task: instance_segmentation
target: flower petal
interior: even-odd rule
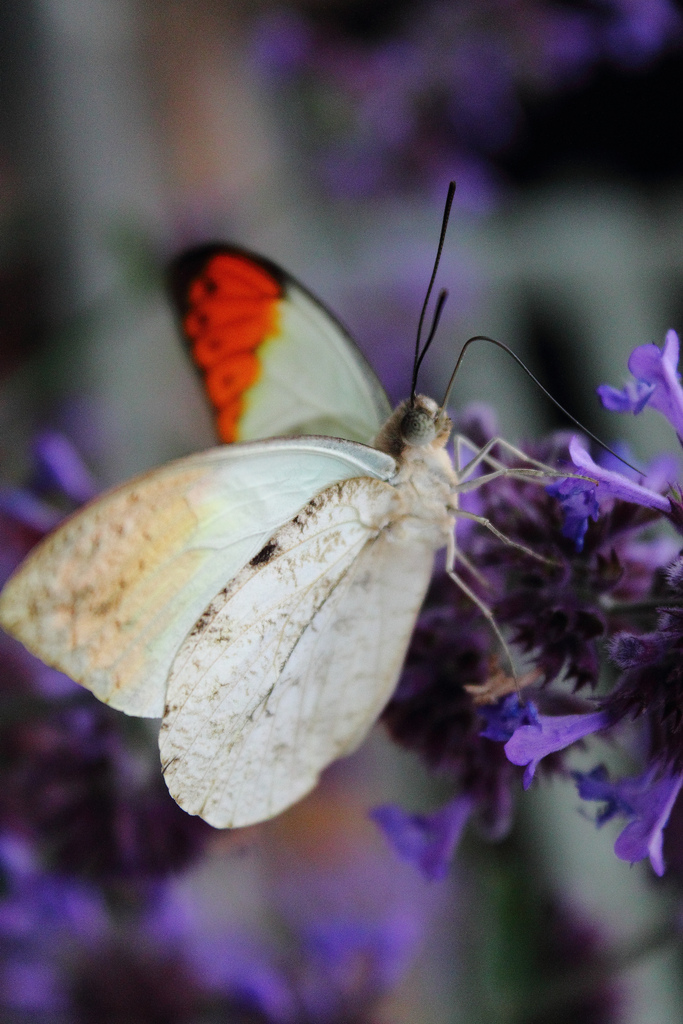
[[[668,330],[662,350],[655,344],[641,345],[633,351],[629,360],[629,369],[639,383],[649,385],[653,390],[646,403],[668,419],[680,437],[683,436],[683,392],[677,370],[679,357],[679,340],[675,331]]]
[[[606,805],[595,820],[599,827],[618,813],[632,818],[617,838],[614,849],[619,858],[633,863],[648,857],[656,874],[663,875],[665,868],[662,852],[663,842],[663,831],[683,782],[683,773],[668,772],[663,775],[651,767],[640,776],[611,781],[605,767],[599,766],[588,774],[574,773],[579,795],[584,799],[604,801]]]
[[[536,724],[538,720],[538,712],[533,702],[522,703],[517,693],[511,693],[495,704],[481,706],[478,710],[486,722],[485,728],[479,732],[479,736],[500,742],[504,742],[510,739],[518,727],[524,724]]]
[[[601,711],[596,713],[555,716],[538,715],[538,724],[520,726],[505,746],[505,754],[513,764],[527,766],[524,776],[523,783],[525,789],[529,787],[538,764],[547,754],[559,751],[588,735],[606,728],[610,725],[611,719],[607,712]]]
[[[630,480],[621,474],[601,467],[593,460],[581,443],[579,437],[573,436],[569,446],[570,455],[575,466],[598,482],[596,496],[599,502],[605,499],[613,498],[655,509],[665,514],[671,512],[671,505],[668,499],[660,494]]]
[[[620,783],[611,781],[607,770],[604,765],[598,765],[588,773],[572,772],[572,776],[576,782],[578,794],[582,799],[599,801],[604,802],[605,806],[596,816],[596,825],[600,827],[619,813],[629,815],[634,814],[632,786],[628,785],[633,780],[626,780]]]
[[[667,773],[652,785],[644,787],[642,796],[634,808],[635,817],[620,834],[616,841],[614,849],[618,857],[631,863],[649,857],[653,869],[658,876],[663,876],[665,869],[662,850],[663,846],[663,831],[683,782],[683,773]]]
[[[459,796],[432,814],[411,814],[396,805],[382,805],[372,810],[369,815],[381,829],[399,857],[414,864],[428,880],[438,880],[445,877],[462,832],[474,806],[474,800],[468,796]]]
[[[591,481],[574,478],[568,478],[546,486],[546,492],[558,499],[562,508],[563,518],[562,536],[575,541],[576,551],[582,551],[589,518],[596,522],[599,514],[599,504],[596,497],[597,485]]]
[[[82,459],[78,451],[65,436],[57,432],[46,431],[35,438],[33,446],[37,472],[35,483],[36,488],[40,493],[45,489],[56,488],[78,504],[86,503],[98,493],[98,486]]]
[[[600,385],[596,390],[604,408],[608,410],[621,413],[630,412],[638,414],[647,404],[655,389],[654,385],[650,385],[640,381],[631,381],[626,384],[622,390],[616,389],[609,385]]]

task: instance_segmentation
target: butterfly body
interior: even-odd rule
[[[388,405],[376,378],[340,327],[308,293],[271,264],[234,249],[211,247],[185,257],[176,273],[185,298],[179,303],[186,332],[202,374],[221,364],[209,389],[220,428],[246,440],[189,456],[130,481],[85,506],[34,549],[0,594],[0,623],[42,659],[70,675],[113,706],[129,714],[162,718],[159,741],[163,771],[170,791],[182,807],[219,827],[247,825],[273,816],[309,791],[329,762],[352,751],[363,740],[392,694],[431,574],[434,552],[451,542],[459,479],[446,448],[451,423],[432,400],[421,396],[385,416]],[[299,437],[251,437],[269,411],[281,428],[303,431]],[[318,366],[309,365],[315,342],[333,380],[323,380],[323,399],[315,394]],[[310,435],[332,408],[336,436]],[[233,378],[230,357],[231,345],[238,354]],[[286,376],[277,388],[277,369]]]
[[[396,492],[396,511],[391,529],[393,537],[402,539],[406,542],[421,542],[431,544],[435,550],[445,546],[454,529],[453,511],[457,504],[458,477],[451,457],[445,448],[450,436],[452,425],[448,416],[441,414],[436,402],[426,396],[418,395],[412,405],[402,402],[383,427],[375,441],[377,448],[390,454],[396,459],[397,467],[392,483]],[[425,436],[423,427],[417,428],[421,438],[417,444],[404,436],[403,430],[407,418],[409,427],[417,413],[421,421],[432,425],[432,430]]]

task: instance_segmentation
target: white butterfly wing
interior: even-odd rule
[[[214,244],[186,252],[175,261],[171,270],[171,283],[183,330],[193,358],[203,376],[208,396],[215,408],[218,434],[225,441],[248,441],[281,434],[324,434],[370,443],[392,411],[378,379],[353,340],[333,314],[302,285],[273,262],[233,246]]]
[[[362,474],[386,479],[395,473],[394,459],[374,449],[333,438],[295,438],[217,448],[156,469],[112,491],[80,510],[37,546],[0,593],[0,625],[41,658],[92,690],[100,699],[132,715],[161,717],[169,668],[178,647],[216,593],[261,550],[275,531],[299,512],[309,499],[332,483]]]
[[[335,759],[352,751],[362,741],[388,700],[397,681],[415,621],[429,581],[433,560],[433,545],[396,543],[385,528],[394,514],[395,491],[390,485],[366,477],[346,481],[326,491],[301,515],[274,536],[260,564],[246,566],[208,608],[178,652],[171,671],[160,737],[161,762],[170,791],[181,806],[218,827],[242,826],[270,818],[296,801],[315,785],[321,771]]]
[[[282,434],[294,431],[318,434],[332,434],[370,443],[391,413],[391,407],[379,382],[352,339],[327,309],[299,284],[287,278],[286,298],[282,301],[279,333],[265,342],[260,352],[262,375],[245,396],[245,408],[240,424],[241,437],[252,438],[266,437],[266,432]],[[310,382],[314,371],[315,383]]]

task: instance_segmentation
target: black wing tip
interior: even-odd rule
[[[209,260],[218,254],[241,256],[261,267],[275,279],[283,290],[290,276],[277,264],[240,246],[221,242],[209,242],[185,250],[170,261],[167,273],[168,290],[175,305],[182,317],[187,311],[187,296],[190,285],[201,273]]]

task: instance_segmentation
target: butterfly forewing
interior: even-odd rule
[[[325,434],[370,443],[392,410],[380,383],[349,335],[331,313],[302,286],[275,264],[236,248],[212,244],[182,255],[174,264],[171,275],[173,293],[180,312],[181,323],[194,360],[204,377],[207,393],[215,409],[218,434],[225,441],[258,439],[280,434]]]
[[[371,448],[333,439],[302,438],[220,448],[183,459],[138,478],[87,505],[37,547],[5,587],[0,598],[0,624],[16,636],[34,653],[89,688],[101,699],[130,714],[158,717],[162,714],[168,672],[176,650],[213,597],[311,497],[334,482],[360,474],[390,477],[396,467],[393,459]]]
[[[431,546],[395,544],[386,528],[394,511],[396,495],[392,486],[366,477],[346,481],[328,489],[272,538],[259,560],[243,569],[209,607],[178,652],[170,675],[159,746],[169,791],[184,808],[220,827],[245,825],[271,817],[311,790],[325,765],[356,748],[379,715],[396,682],[416,616],[428,584],[433,558]]]

